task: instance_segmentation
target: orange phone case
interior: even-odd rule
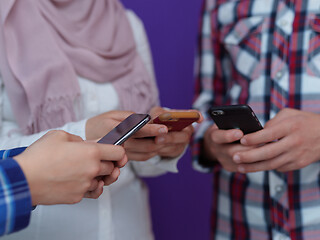
[[[186,127],[197,121],[200,117],[200,116],[198,112],[166,112],[161,114],[151,122],[158,124],[163,124],[167,126],[169,131],[180,131]]]

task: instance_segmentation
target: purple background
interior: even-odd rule
[[[194,57],[201,4],[202,0],[159,0],[155,1],[147,0],[122,0],[125,6],[133,10],[144,22],[151,46],[162,106],[180,109],[187,109],[191,107],[193,95],[193,90],[194,80],[193,76],[194,62]],[[209,224],[211,193],[211,175],[199,173],[194,171],[191,166],[191,156],[189,150],[178,164],[179,174],[167,174],[158,178],[146,179],[150,189],[150,197],[152,212],[152,217],[155,235],[157,240],[190,240],[202,240],[209,239]]]

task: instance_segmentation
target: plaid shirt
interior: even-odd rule
[[[320,162],[316,162],[300,170],[284,173],[272,171],[244,174],[227,172],[217,163],[212,163],[210,168],[204,166],[206,160],[201,154],[201,150],[204,132],[212,123],[206,112],[211,105],[250,104],[263,125],[283,108],[288,107],[316,113],[320,113],[320,0],[205,0],[201,21],[201,33],[199,37],[199,50],[197,60],[197,75],[195,107],[203,112],[206,120],[197,127],[193,146],[194,166],[201,171],[213,171],[213,205],[211,222],[212,232],[212,239],[258,239],[320,239]]]
[[[28,184],[22,171],[20,167],[14,159],[10,158],[22,152],[26,148],[19,148],[5,151],[0,151],[0,159],[5,159],[0,161],[0,236],[14,232],[22,229],[28,226],[30,217],[30,213],[32,209],[31,204],[31,198],[29,190]]]

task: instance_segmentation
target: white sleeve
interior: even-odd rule
[[[50,130],[46,130],[35,134],[23,136],[17,134],[13,132],[4,135],[4,133],[0,138],[0,149],[7,149],[17,147],[21,147],[28,146],[34,142]],[[85,139],[85,127],[87,119],[76,122],[71,122],[66,124],[62,127],[61,128],[57,128],[55,129],[63,130],[72,134],[77,135]],[[2,122],[2,132],[3,131],[9,129],[3,129],[3,128],[7,128],[6,126],[6,122]],[[49,129],[52,130],[54,129]]]
[[[132,166],[134,171],[138,176],[143,177],[159,176],[168,172],[174,173],[178,173],[178,168],[177,166],[178,162],[185,153],[187,147],[184,152],[177,157],[175,158],[161,158],[160,156],[156,156],[148,160],[143,162],[135,161],[131,161]]]

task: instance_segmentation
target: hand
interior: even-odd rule
[[[167,126],[156,124],[148,124],[124,144],[125,149],[129,159],[140,161],[144,161],[158,155],[162,157],[169,157],[171,158],[179,156],[184,150],[188,143],[193,132],[193,127],[191,126],[188,127],[179,132],[168,132]],[[169,111],[159,107],[155,107],[150,111],[150,115],[154,118],[164,112]],[[199,122],[202,121],[202,116],[199,120]]]
[[[92,140],[99,139],[109,132],[122,121],[133,113],[134,112],[126,111],[108,111],[110,112],[103,113],[97,116],[91,118],[87,120],[86,125],[86,139],[88,140]]]
[[[168,132],[166,126],[157,124],[147,124],[137,133],[131,138],[124,143],[124,147],[127,155],[130,160],[145,161],[155,156],[159,155],[162,157],[176,157],[180,155],[184,150],[186,145],[189,143],[191,135],[193,131],[192,127],[188,127],[183,130],[179,132]]]
[[[303,168],[320,159],[320,115],[292,109],[283,109],[271,120],[267,123],[264,129],[258,132],[246,135],[241,140],[241,144],[248,146],[260,145],[260,147],[246,151],[240,152],[236,152],[233,157],[234,161],[240,164],[239,171],[244,172],[252,172],[270,170],[277,170],[281,172],[291,171]]]
[[[205,154],[207,158],[213,161],[218,161],[225,170],[232,172],[238,172],[238,164],[233,161],[233,155],[240,152],[251,149],[253,147],[245,146],[235,142],[240,140],[243,136],[243,132],[237,129],[225,130],[220,130],[216,125],[212,125],[214,126],[209,127],[205,133],[204,138],[204,148]]]
[[[135,134],[128,140],[124,143],[124,147],[127,155],[130,160],[141,161],[145,161],[153,157],[158,155],[160,149],[165,146],[162,144],[156,144],[155,137],[163,134],[167,134],[168,130],[166,126],[158,124],[147,124]],[[157,114],[161,114],[162,108],[158,107],[151,108],[150,114],[152,118]]]
[[[100,196],[103,190],[104,182],[96,179],[97,176],[112,175],[110,182],[115,181],[119,174],[112,161],[120,161],[125,162],[126,158],[124,150],[121,146],[117,146],[85,142],[79,137],[62,131],[51,131],[45,135],[29,147],[21,154],[15,157],[22,169],[28,182],[32,198],[32,205],[45,204],[45,205],[58,204],[70,204],[79,202],[84,196],[94,198]]]
[[[123,144],[127,155],[130,160],[141,161],[145,161],[157,155],[160,150],[164,147],[164,144],[157,144],[155,138],[157,136],[159,136],[168,132],[167,126],[156,124],[147,124],[142,128]]]
[[[189,126],[180,131],[175,131],[169,132],[166,134],[162,134],[156,137],[154,142],[158,145],[162,145],[163,147],[158,151],[158,155],[162,157],[169,158],[173,158],[177,157],[181,154],[182,154],[186,147],[189,143],[194,130],[192,126]]]
[[[189,143],[192,135],[194,131],[193,127],[191,125],[181,130],[183,131],[175,131],[169,132],[165,134],[160,135],[155,138],[155,143],[159,145],[160,144],[164,146],[158,151],[158,155],[162,157],[173,158],[178,156],[182,154],[186,147]],[[160,107],[155,107],[151,110],[151,114],[153,118],[154,118],[160,115],[161,113],[168,112],[168,110],[166,110]],[[197,120],[198,123],[202,122],[203,118],[202,114],[198,111],[194,110],[188,110],[191,111],[195,111],[199,113],[200,117],[198,121]],[[178,110],[169,110],[172,111],[180,111]]]

